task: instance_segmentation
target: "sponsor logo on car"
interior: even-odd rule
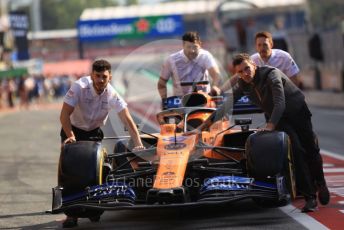
[[[177,150],[182,149],[186,147],[186,144],[184,143],[173,143],[165,145],[164,149],[165,148],[167,150]]]
[[[182,142],[186,140],[188,138],[185,136],[179,136],[175,137],[173,136],[171,137],[166,137],[162,138],[163,141],[174,142]]]

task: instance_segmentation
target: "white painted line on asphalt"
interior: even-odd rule
[[[301,212],[300,210],[292,205],[286,205],[288,206],[280,207],[279,209],[292,218],[302,225],[308,229],[313,229],[322,230],[329,229],[324,225],[319,222],[310,216]]]
[[[328,174],[330,175],[325,175],[327,181],[328,180],[334,182],[343,182],[344,180],[344,175],[342,174]]]
[[[333,173],[344,172],[344,168],[323,168],[324,173]]]
[[[342,187],[335,187],[333,188],[329,188],[330,192],[337,195],[338,196],[343,198],[344,196],[344,188]]]
[[[310,216],[301,212],[299,209],[294,206],[290,204],[291,205],[283,206],[285,207],[280,207],[279,209],[292,218],[305,227],[309,229],[330,229]],[[344,172],[344,168],[330,168],[334,166],[333,164],[324,164],[324,172],[326,173],[339,172]],[[344,156],[341,155],[336,153],[321,149],[320,152],[321,154],[333,157],[333,158],[341,160],[344,160]],[[342,191],[342,187],[338,188],[331,188],[331,192],[341,196],[343,195]],[[332,177],[337,177],[331,179],[336,179],[336,182],[338,182],[338,179],[342,180],[342,175],[338,176],[328,176],[327,174],[326,179],[327,180]],[[344,210],[339,210],[343,213],[344,213]],[[343,202],[344,205],[344,201],[340,201]]]
[[[344,186],[344,175],[340,175],[342,176],[339,176],[335,178],[331,178],[331,176],[325,176],[326,180],[329,185],[331,185],[331,187],[335,187]]]
[[[344,156],[337,153],[336,153],[322,149],[321,148],[320,153],[325,155],[330,156],[337,159],[342,160],[344,161]]]

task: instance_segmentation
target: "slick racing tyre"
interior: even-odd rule
[[[296,182],[295,174],[294,161],[292,149],[289,137],[288,139],[288,160],[286,164],[284,174],[286,178],[287,187],[290,194],[292,200],[296,198],[297,193]]]
[[[80,141],[73,143],[64,145],[60,155],[60,158],[58,172],[58,182],[59,186],[63,187],[62,194],[63,197],[84,191],[87,187],[104,183],[105,171],[108,171],[109,164],[105,163],[106,157],[106,151],[101,149],[101,145],[100,142],[86,141]],[[76,208],[65,210],[65,214],[69,216],[80,217],[87,217],[100,216],[104,211]]]
[[[258,180],[266,181],[270,182],[276,179],[277,176],[283,176],[283,186],[286,190],[285,194],[277,196],[276,199],[258,198],[254,198],[253,200],[260,205],[266,207],[273,207],[285,205],[290,201],[290,198],[295,198],[296,192],[294,171],[293,160],[291,150],[290,141],[288,135],[284,132],[272,131],[274,132],[258,132],[250,135],[246,143],[246,150],[245,154],[247,159],[247,168],[249,176],[250,176]]]
[[[280,173],[283,173],[287,160],[289,149],[289,143],[287,133],[275,131],[271,132],[267,132],[263,131],[254,133],[249,136],[246,142],[246,149],[245,153],[247,160],[247,167],[249,175],[255,178],[263,179],[270,176],[274,176]]]

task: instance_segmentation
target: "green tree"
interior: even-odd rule
[[[139,1],[137,0],[126,0],[125,3],[125,5],[129,6],[130,5],[138,5],[139,3]]]
[[[104,7],[113,6],[117,6],[118,4],[116,0],[42,0],[41,5],[42,29],[45,30],[64,29],[75,28],[78,20],[80,16],[84,9],[89,8]]]

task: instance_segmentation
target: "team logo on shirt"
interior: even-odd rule
[[[74,92],[70,89],[67,93],[66,96],[70,98],[72,98],[74,96]]]

